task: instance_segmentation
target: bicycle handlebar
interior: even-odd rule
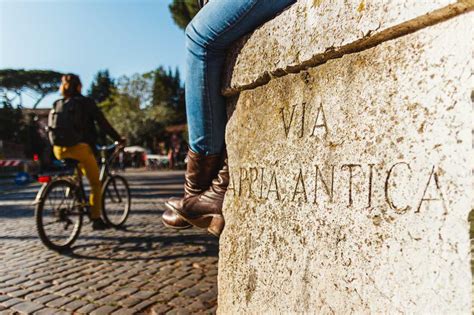
[[[117,141],[116,140],[113,144],[105,145],[104,146],[96,145],[96,148],[100,151],[108,151],[114,149],[119,149],[119,150],[123,148],[124,146]]]

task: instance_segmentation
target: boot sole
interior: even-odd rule
[[[177,209],[166,203],[165,202],[165,206],[169,209],[173,211],[181,218],[192,225],[200,228],[207,229],[208,232],[217,237],[219,237],[225,225],[224,217],[219,214],[210,214],[201,216],[197,218],[189,218],[184,215]]]
[[[192,226],[190,223],[189,225],[182,227],[178,227],[167,224],[163,219],[162,221],[163,225],[168,228],[170,228],[176,230],[183,230],[191,228]]]

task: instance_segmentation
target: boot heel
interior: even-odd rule
[[[222,215],[214,215],[207,229],[209,233],[213,234],[215,236],[219,237],[225,225],[225,223],[224,219]]]

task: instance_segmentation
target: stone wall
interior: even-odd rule
[[[228,69],[224,91],[235,108],[229,121],[226,134],[231,180],[224,207],[226,227],[221,237],[219,269],[219,313],[315,312],[320,313],[469,313],[471,309],[471,278],[468,216],[472,200],[472,107],[471,103],[474,14],[472,1],[346,1],[307,0],[299,2],[240,42],[230,56],[233,66]]]

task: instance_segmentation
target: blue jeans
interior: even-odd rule
[[[203,155],[217,154],[221,153],[224,147],[225,128],[227,120],[225,99],[221,94],[222,73],[228,49],[233,42],[256,28],[273,17],[279,12],[297,0],[211,0],[194,18],[186,28],[186,70],[185,93],[190,150]]]

